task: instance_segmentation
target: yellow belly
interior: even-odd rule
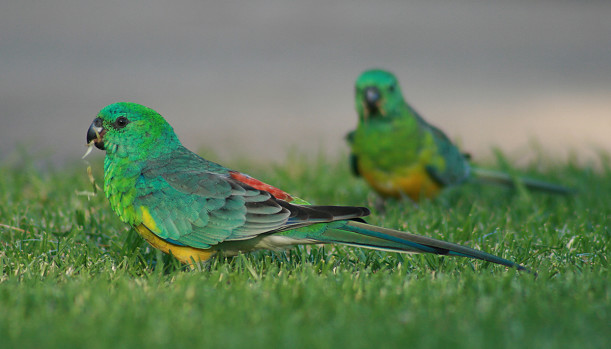
[[[165,253],[171,254],[184,264],[192,264],[205,261],[212,257],[218,251],[211,249],[201,249],[185,246],[176,245],[163,240],[153,233],[144,225],[140,224],[135,228],[138,232],[152,247],[160,250]]]
[[[433,181],[426,171],[423,166],[415,166],[396,173],[390,173],[374,169],[369,169],[361,168],[360,172],[366,181],[382,196],[400,198],[406,196],[410,197],[413,201],[418,201],[424,197],[431,198],[437,195],[442,188],[437,182]]]
[[[142,223],[135,226],[135,228],[142,237],[154,248],[158,249],[167,254],[171,254],[184,264],[192,264],[205,261],[212,257],[218,251],[211,249],[201,249],[173,244],[166,241],[157,236],[153,231],[160,232],[157,224],[146,207],[140,205],[139,212],[141,213]]]

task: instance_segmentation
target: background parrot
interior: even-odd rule
[[[381,70],[367,70],[356,80],[355,93],[356,109],[359,117],[357,129],[348,134],[347,139],[351,147],[351,167],[354,173],[363,177],[381,196],[398,198],[406,196],[417,202],[423,197],[431,198],[437,195],[443,187],[464,183],[474,177],[480,181],[513,186],[515,181],[509,174],[471,167],[467,156],[458,149],[441,130],[426,122],[404,99],[398,81],[392,73]],[[564,187],[528,178],[519,178],[524,186],[530,189],[541,190],[553,193],[567,194],[572,191]]]
[[[112,208],[122,221],[132,226],[153,247],[172,254],[182,262],[190,264],[208,259],[218,252],[228,255],[260,249],[278,249],[300,244],[336,243],[399,252],[425,253],[470,257],[525,270],[521,265],[487,253],[455,244],[407,233],[365,224],[360,218],[369,214],[368,208],[341,206],[313,206],[279,189],[246,175],[206,160],[182,146],[172,128],[159,113],[141,105],[123,102],[110,105],[101,110],[87,131],[87,143],[107,152],[104,161],[104,190]]]

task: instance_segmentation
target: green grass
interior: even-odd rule
[[[64,169],[38,170],[28,161],[0,166],[0,347],[5,348],[73,347],[106,348],[300,347],[307,348],[436,347],[472,348],[607,348],[611,341],[611,280],[609,276],[609,249],[611,206],[611,160],[601,155],[602,168],[594,170],[589,167],[540,161],[517,172],[574,186],[580,193],[570,198],[470,184],[447,191],[436,200],[415,205],[405,202],[389,202],[381,209],[375,209],[368,222],[405,230],[471,246],[517,261],[539,272],[539,277],[483,262],[459,258],[403,255],[345,247],[297,248],[285,253],[259,252],[230,259],[216,258],[199,271],[189,271],[174,260],[147,247],[138,236],[117,219],[102,193],[89,197],[78,192],[93,191],[83,162]],[[345,163],[293,155],[283,164],[267,167],[242,161],[229,164],[315,203],[377,206],[377,199],[360,180],[351,178]],[[101,182],[101,158],[91,160],[96,181]]]

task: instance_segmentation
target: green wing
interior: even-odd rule
[[[290,211],[279,204],[269,193],[245,186],[230,177],[228,171],[219,165],[207,161],[185,149],[167,158],[161,158],[151,162],[143,169],[141,177],[137,184],[138,194],[133,205],[146,207],[157,226],[156,234],[161,238],[197,248],[207,248],[222,241],[247,239],[262,233],[282,227],[289,219]]]
[[[219,165],[203,159],[185,148],[181,148],[171,156],[163,157],[147,163],[137,184],[138,194],[134,201],[135,208],[141,206],[147,208],[158,229],[150,229],[162,239],[198,248],[206,248],[224,241],[241,240],[249,239],[265,233],[271,233],[318,223],[364,216],[370,212],[366,209],[351,207],[295,205],[275,198],[267,191],[254,188],[231,177],[231,171]]]
[[[351,152],[349,156],[349,163],[350,169],[354,176],[359,177],[361,176],[358,166],[358,155],[353,152]],[[351,148],[353,147],[355,134],[356,131],[352,131],[347,134],[345,138],[347,142]]]
[[[466,157],[452,142],[443,131],[427,122],[412,108],[408,106],[409,112],[415,117],[423,132],[431,132],[436,145],[438,154],[444,158],[445,168],[442,169],[432,165],[427,166],[426,169],[429,175],[442,186],[447,186],[462,183],[470,177],[470,166]]]

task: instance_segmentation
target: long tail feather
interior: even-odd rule
[[[573,189],[543,181],[525,177],[521,177],[515,178],[506,173],[480,168],[472,168],[473,173],[478,181],[486,183],[497,184],[509,187],[515,187],[516,184],[516,180],[521,182],[527,189],[541,191],[549,193],[564,195],[574,194],[575,190]]]
[[[441,255],[446,255],[467,257],[486,261],[529,272],[531,271],[519,264],[497,256],[481,251],[464,246],[409,233],[380,227],[354,221],[349,221],[344,225],[337,228],[333,228],[329,229],[316,238],[324,242],[337,243],[370,248],[397,252],[412,253],[429,253]]]

